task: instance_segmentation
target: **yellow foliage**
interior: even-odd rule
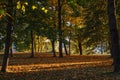
[[[25,12],[25,7],[26,6],[22,5],[22,11]]]
[[[44,8],[46,7],[42,7],[41,10],[42,10],[46,13],[49,11],[46,9]]]
[[[45,10],[45,7],[42,7],[41,10]]]
[[[19,0],[17,3],[17,7],[16,5],[17,9],[19,9],[21,8],[21,4]]]
[[[28,5],[28,2],[24,2],[25,5]]]
[[[48,11],[49,10],[45,9],[44,12],[47,13]]]
[[[34,4],[32,7],[33,10],[37,9],[37,8]]]

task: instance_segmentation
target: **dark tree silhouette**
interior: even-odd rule
[[[115,14],[116,16],[115,5],[115,0],[108,0],[108,11],[109,25],[110,32],[111,44],[111,53],[113,56],[113,62],[114,68],[114,72],[119,72],[120,70],[120,51],[119,48],[120,50],[119,45],[119,39],[117,27],[116,21],[116,17]]]
[[[7,16],[6,15],[7,19],[7,23],[6,30],[6,35],[5,48],[3,60],[2,65],[1,72],[6,72],[7,67],[9,59],[9,52],[11,44],[11,36],[13,23],[13,19],[11,17]],[[7,8],[7,13],[12,16],[12,15],[13,11],[12,13],[13,9],[13,5],[11,4],[13,4],[13,0],[7,0],[8,3]]]
[[[34,56],[34,34],[32,29],[31,32],[31,54],[30,58],[33,58]]]
[[[66,55],[68,55],[66,44],[64,42],[64,50]]]
[[[52,45],[52,49],[53,57],[56,57],[55,46],[55,40],[53,38],[51,41]]]
[[[58,25],[59,37],[59,57],[63,57],[62,50],[62,36],[61,23],[61,3],[60,5],[61,1],[62,0],[58,0]]]
[[[78,46],[80,55],[84,54],[82,53],[83,51],[82,50],[82,46],[81,41],[78,41]]]

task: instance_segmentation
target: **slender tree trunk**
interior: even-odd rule
[[[80,41],[78,41],[78,46],[80,55],[84,54],[81,52],[83,52],[82,49],[82,45]]]
[[[0,40],[0,51],[2,51],[2,42]],[[0,35],[0,37],[1,37],[1,36]]]
[[[11,40],[9,52],[10,55],[8,56],[13,57],[12,45],[12,38]]]
[[[10,53],[10,57],[13,57],[13,52],[12,48],[10,48],[10,52],[8,53]]]
[[[34,40],[33,31],[31,29],[31,54],[30,58],[33,58],[34,56]]]
[[[59,37],[59,56],[60,58],[63,57],[62,50],[62,36],[61,23],[61,3],[60,5],[61,1],[62,0],[58,0],[58,25]]]
[[[67,48],[66,49],[66,44],[64,42],[64,46],[65,54],[68,55]]]
[[[71,32],[70,30],[69,37],[69,56],[71,53]]]
[[[113,58],[114,72],[119,72],[120,70],[120,51],[119,48],[120,50],[119,46],[120,48],[119,43],[119,38],[117,28],[116,20],[116,16],[114,15],[116,15],[115,10],[115,0],[108,0],[108,12],[109,24],[110,34],[111,42],[111,46],[112,50]]]
[[[55,41],[53,40],[51,40],[52,46],[53,57],[56,57],[55,46]]]
[[[34,53],[36,53],[36,34],[34,32],[33,36],[34,46]]]
[[[1,72],[6,72],[7,66],[8,66],[9,58],[9,53],[10,47],[11,43],[10,45],[11,41],[11,37],[13,22],[12,24],[13,20],[8,16],[7,17],[7,24],[6,28],[7,26],[6,31],[6,37],[5,46],[5,50],[2,64]],[[7,13],[12,16],[12,9],[13,11],[12,6],[8,6],[10,7],[7,7]],[[14,0],[7,0],[8,4],[11,5],[12,5],[13,1]]]
[[[103,46],[102,41],[100,41],[101,53],[101,54],[105,53],[103,51]]]
[[[40,50],[40,37],[38,35],[38,53]]]

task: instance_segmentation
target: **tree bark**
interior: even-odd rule
[[[10,47],[11,33],[11,25],[9,24],[8,23],[7,28],[6,32],[7,32],[5,44],[5,50],[2,64],[1,72],[6,72],[7,66],[8,66],[9,58],[9,53]]]
[[[63,57],[62,50],[62,36],[61,23],[61,3],[60,5],[61,0],[58,0],[58,25],[59,37],[59,57],[62,58]]]
[[[11,43],[10,45],[11,41],[11,36],[13,23],[12,17],[11,19],[8,15],[7,17],[7,24],[6,28],[7,26],[6,31],[6,35],[5,48],[3,60],[2,65],[1,72],[6,72],[7,66],[8,66],[9,58],[9,53],[10,47]],[[7,9],[7,13],[12,16],[12,9],[13,11],[12,6],[8,6]],[[11,5],[12,5],[13,1],[14,0],[7,0],[8,4]]]
[[[110,54],[113,54],[113,58],[114,72],[120,72],[120,52],[119,48],[120,50],[119,46],[120,48],[119,43],[119,39],[117,27],[116,21],[116,17],[115,14],[116,16],[115,7],[115,0],[108,0],[108,12],[109,24],[110,34],[111,42],[111,46],[112,50],[111,48],[112,52],[111,50],[112,53]]]
[[[102,41],[100,41],[100,45],[101,49],[100,48],[101,52],[100,50],[101,54],[105,53],[103,51],[103,45]]]
[[[11,39],[9,52],[10,55],[8,56],[13,57],[13,53],[12,46],[12,39]],[[11,32],[11,34],[12,34],[12,33]]]
[[[71,53],[71,32],[70,30],[69,37],[69,56]]]
[[[10,50],[10,57],[13,57],[13,51],[11,47]]]
[[[33,31],[31,29],[31,54],[30,58],[33,58],[34,56],[34,40]]]
[[[38,35],[38,54],[40,51],[40,37]]]
[[[68,55],[67,48],[66,49],[66,44],[64,42],[64,46],[65,54]]]
[[[56,57],[55,46],[55,41],[53,40],[51,40],[52,46],[53,57]]]
[[[82,51],[82,45],[80,41],[78,41],[79,52],[81,56],[83,54]]]
[[[36,53],[36,34],[34,32],[33,36],[34,48],[34,53]]]

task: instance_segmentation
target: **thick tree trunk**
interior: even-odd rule
[[[108,43],[109,44],[109,48],[111,56],[111,58],[113,58],[112,47],[110,39]]]
[[[64,42],[64,46],[65,54],[68,55],[67,48],[66,49],[66,44]]]
[[[6,72],[6,71],[8,64],[9,60],[9,56],[10,44],[11,40],[10,42],[11,38],[11,24],[8,23],[6,32],[7,32],[5,44],[5,50],[2,64],[1,72]]]
[[[80,41],[78,41],[78,46],[80,55],[84,54],[82,52],[82,45]]]
[[[114,15],[116,15],[115,10],[115,0],[108,0],[108,12],[109,24],[110,34],[111,40],[111,44],[112,52],[111,50],[112,53],[110,54],[113,54],[113,58],[114,72],[119,72],[120,70],[120,52],[119,48],[120,50],[119,46],[120,48],[119,43],[119,38],[117,28],[116,20],[116,16]]]
[[[51,40],[52,46],[53,57],[56,57],[55,46],[55,41],[53,40]]]
[[[34,56],[34,40],[33,31],[31,29],[31,54],[30,58],[33,58]]]
[[[59,37],[59,56],[60,58],[63,57],[62,50],[62,36],[61,23],[61,3],[60,5],[61,1],[62,0],[58,0],[58,25]]]
[[[6,31],[6,37],[5,46],[5,50],[2,64],[1,72],[6,72],[7,66],[8,66],[9,58],[9,52],[11,43],[10,45],[11,41],[11,40],[12,26],[13,26],[12,21],[13,21],[8,15],[7,17],[7,24],[6,28],[7,26]],[[10,7],[7,7],[7,13],[11,15],[12,17],[12,6]],[[13,2],[13,0],[7,0],[8,4],[11,5],[12,5]]]

